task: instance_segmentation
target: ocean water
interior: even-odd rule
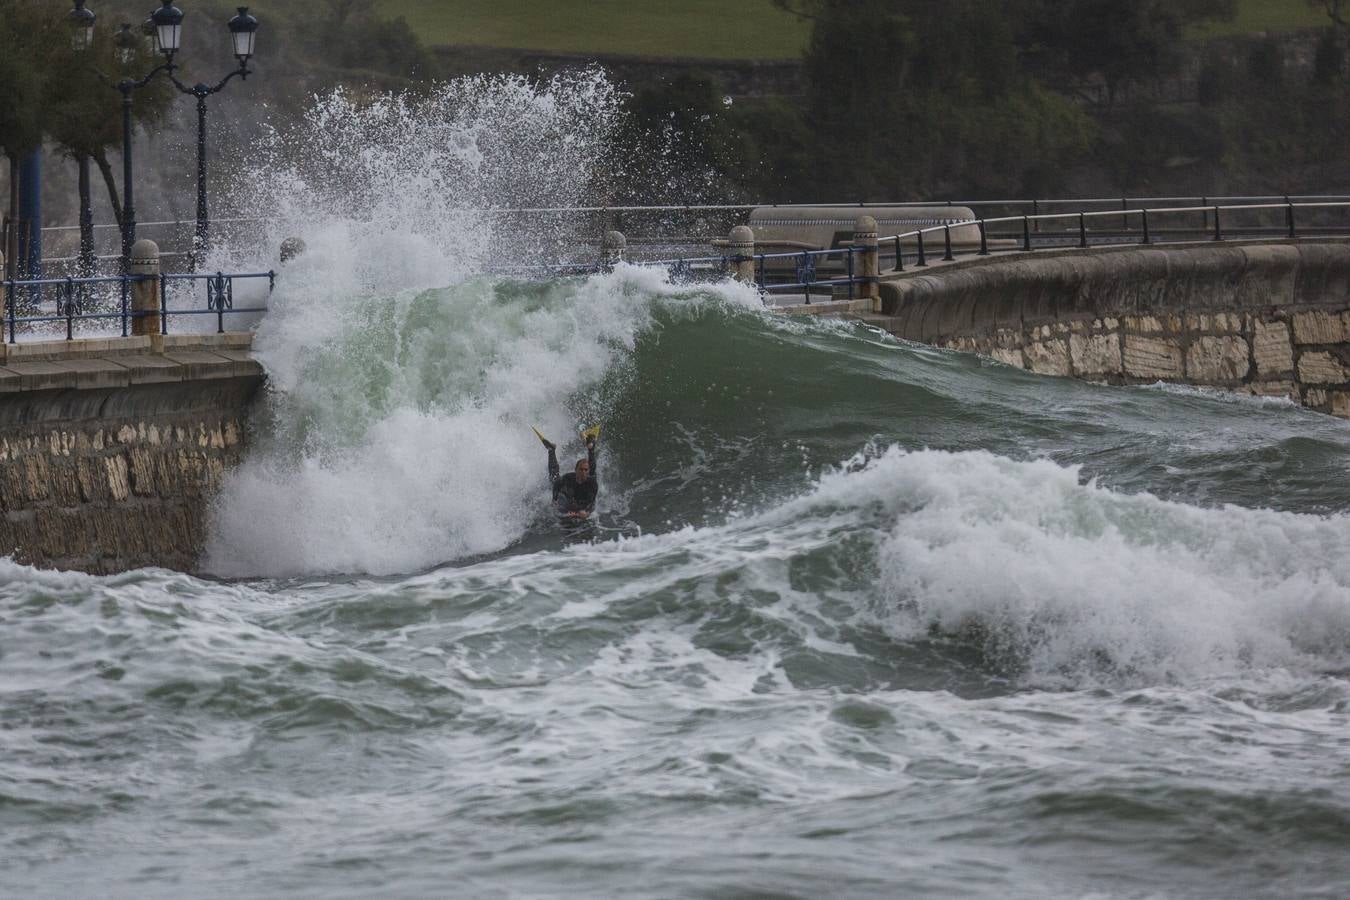
[[[111,577],[37,571],[0,560],[0,896],[67,897],[1345,897],[1350,877],[1350,424],[1281,402],[1164,386],[1125,389],[1035,376],[975,357],[904,343],[854,323],[786,319],[739,285],[671,285],[659,271],[629,266],[592,278],[522,281],[482,274],[475,261],[496,238],[456,244],[425,217],[345,219],[331,208],[304,232],[310,250],[285,270],[255,345],[271,379],[254,417],[251,452],[217,501],[202,575],[148,569]],[[580,452],[579,429],[601,423],[599,529],[563,532],[548,513],[544,455],[531,425],[560,442],[564,467]],[[552,118],[609,95],[592,80],[531,92],[512,81],[455,89],[490,109]],[[465,137],[453,153],[491,170],[501,161]],[[320,119],[362,132],[371,122],[328,105]],[[294,171],[291,203],[324,206]],[[589,134],[563,118],[555,138]],[[354,196],[373,178],[350,172]]]

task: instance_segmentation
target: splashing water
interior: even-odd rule
[[[442,561],[499,550],[521,537],[542,512],[544,456],[529,426],[536,425],[566,446],[582,424],[602,420],[611,412],[600,382],[621,378],[639,335],[653,327],[653,309],[665,307],[670,315],[695,315],[705,303],[752,309],[760,303],[752,291],[732,285],[695,290],[669,286],[662,272],[624,266],[614,274],[575,283],[528,283],[482,277],[437,290],[329,301],[340,330],[317,344],[305,330],[292,328],[287,306],[269,315],[254,345],[270,376],[270,423],[244,465],[230,477],[218,500],[207,567],[223,574],[285,574],[354,571],[385,573],[413,571]]]
[[[906,345],[849,324],[772,316],[741,286],[674,287],[650,269],[535,282],[489,276],[483,266],[510,250],[522,262],[566,241],[549,223],[523,236],[474,210],[489,205],[587,202],[611,175],[618,92],[595,72],[536,84],[513,78],[467,79],[417,95],[324,98],[300,126],[265,149],[268,225],[256,253],[266,268],[281,237],[302,236],[309,251],[286,265],[255,347],[270,376],[248,457],[219,494],[207,564],[214,573],[300,577],[225,583],[154,569],[101,578],[0,564],[0,882],[15,896],[225,895],[366,897],[446,894],[553,896],[1339,896],[1350,877],[1350,677],[1350,425],[1288,405],[1043,378],[964,355]],[[642,537],[573,542],[547,521],[544,458],[530,424],[558,440],[567,466],[579,426],[603,422],[601,512],[638,523]]]
[[[246,466],[222,492],[208,567],[233,572],[339,570],[396,571],[499,548],[519,534],[537,506],[525,502],[537,486],[538,452],[520,437],[536,422],[562,435],[576,428],[565,401],[600,378],[643,326],[644,304],[631,302],[625,283],[585,289],[560,309],[559,289],[474,277],[492,258],[533,262],[551,257],[567,236],[548,221],[503,230],[488,207],[576,205],[592,195],[604,174],[623,96],[601,71],[592,69],[535,82],[520,76],[477,76],[438,85],[427,93],[382,95],[362,104],[342,89],[319,101],[293,131],[278,135],[266,150],[259,209],[269,217],[262,254],[292,235],[305,241],[306,252],[286,266],[254,345],[269,374],[270,425]]]
[[[290,296],[370,294],[384,297],[401,290],[442,287],[481,269],[493,253],[524,263],[538,261],[558,249],[562,236],[552,221],[505,228],[487,209],[577,205],[595,196],[612,170],[611,139],[620,121],[624,94],[598,69],[586,69],[538,81],[515,75],[480,75],[438,84],[424,90],[359,97],[342,88],[318,99],[298,123],[273,130],[248,167],[249,195],[235,198],[234,206],[264,223],[253,251],[256,263],[275,263],[278,244],[288,236],[304,239],[307,253],[285,270]]]

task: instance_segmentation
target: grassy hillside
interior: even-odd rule
[[[1325,11],[1312,6],[1305,0],[1239,0],[1235,20],[1206,28],[1198,37],[1213,37],[1255,33],[1289,31],[1301,28],[1325,26],[1330,23]]]
[[[578,3],[555,0],[378,0],[379,8],[390,16],[403,16],[426,45],[473,45],[584,53],[602,53],[734,59],[785,59],[799,56],[810,33],[807,24],[773,7],[770,0],[587,0]]]
[[[809,36],[809,25],[773,7],[769,0],[572,0],[377,0],[378,7],[389,17],[404,17],[426,46],[470,45],[581,53],[609,53],[657,56],[738,59],[785,59],[799,56]],[[1303,0],[1239,0],[1236,20],[1202,29],[1195,37],[1213,37],[1267,31],[1285,31],[1328,24],[1325,13]],[[727,10],[735,9],[735,18],[728,22]]]

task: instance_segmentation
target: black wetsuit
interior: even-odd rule
[[[584,483],[577,483],[575,471],[559,476],[559,467],[554,449],[548,449],[548,472],[552,487],[554,505],[559,513],[568,513],[582,511],[591,512],[594,508],[598,491],[597,470],[594,446],[588,447],[589,477]]]

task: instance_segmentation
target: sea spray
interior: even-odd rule
[[[219,163],[231,169],[222,203],[239,218],[218,223],[231,237],[217,240],[203,268],[229,270],[277,266],[281,241],[300,237],[314,263],[285,266],[286,280],[323,292],[374,292],[443,286],[486,269],[539,268],[556,262],[595,262],[602,233],[619,223],[601,210],[621,204],[646,204],[661,196],[676,204],[727,203],[720,173],[711,169],[699,135],[678,134],[669,123],[642,123],[627,108],[628,90],[595,65],[543,77],[503,74],[472,75],[401,91],[374,93],[342,88],[317,96],[299,120],[271,125],[249,152]],[[661,234],[702,235],[725,230],[726,225],[646,213],[642,225]],[[561,210],[588,206],[593,212]]]
[[[402,572],[501,549],[521,537],[544,512],[544,455],[530,428],[535,425],[573,451],[579,425],[605,419],[609,407],[600,383],[621,379],[639,334],[651,328],[653,310],[665,306],[669,315],[694,315],[702,305],[757,311],[755,293],[732,284],[702,289],[669,285],[663,271],[624,266],[611,275],[541,284],[480,276],[447,288],[375,297],[328,298],[330,328],[315,336],[302,323],[310,311],[283,304],[262,323],[255,349],[269,372],[269,392],[255,446],[242,468],[228,477],[215,506],[207,568],[221,574],[293,574],[313,572]],[[611,468],[604,477],[611,490],[618,485]]]
[[[563,435],[577,424],[564,412],[568,395],[602,374],[613,353],[640,325],[642,306],[596,291],[569,308],[557,295],[563,288],[474,279],[491,260],[533,263],[552,258],[569,235],[548,219],[504,226],[487,208],[575,205],[590,197],[605,166],[622,95],[601,71],[592,68],[539,81],[516,76],[468,76],[421,91],[357,97],[341,89],[317,100],[298,125],[274,132],[251,165],[266,176],[247,179],[258,191],[248,199],[262,223],[252,250],[255,266],[272,266],[281,239],[298,236],[307,249],[284,267],[254,346],[269,375],[267,412],[255,424],[255,448],[247,468],[222,491],[208,566],[234,572],[397,571],[500,547],[523,529],[538,462],[516,433],[527,423],[539,423]]]
[[[821,628],[810,610],[852,607],[855,616],[875,621],[905,647],[938,638],[974,649],[988,667],[1028,687],[1075,688],[1173,683],[1209,677],[1230,677],[1281,668],[1308,674],[1350,667],[1350,519],[1228,507],[1205,509],[1083,483],[1079,469],[1041,461],[1019,462],[981,452],[908,451],[877,447],[826,472],[796,499],[717,525],[576,550],[597,570],[630,572],[622,596],[662,597],[674,590],[683,599],[668,604],[689,613],[699,608],[699,591],[677,588],[693,569],[714,572],[739,595],[756,597],[758,614],[793,622],[800,639],[820,645],[839,641],[837,632]],[[605,604],[602,596],[588,598],[592,615]]]

